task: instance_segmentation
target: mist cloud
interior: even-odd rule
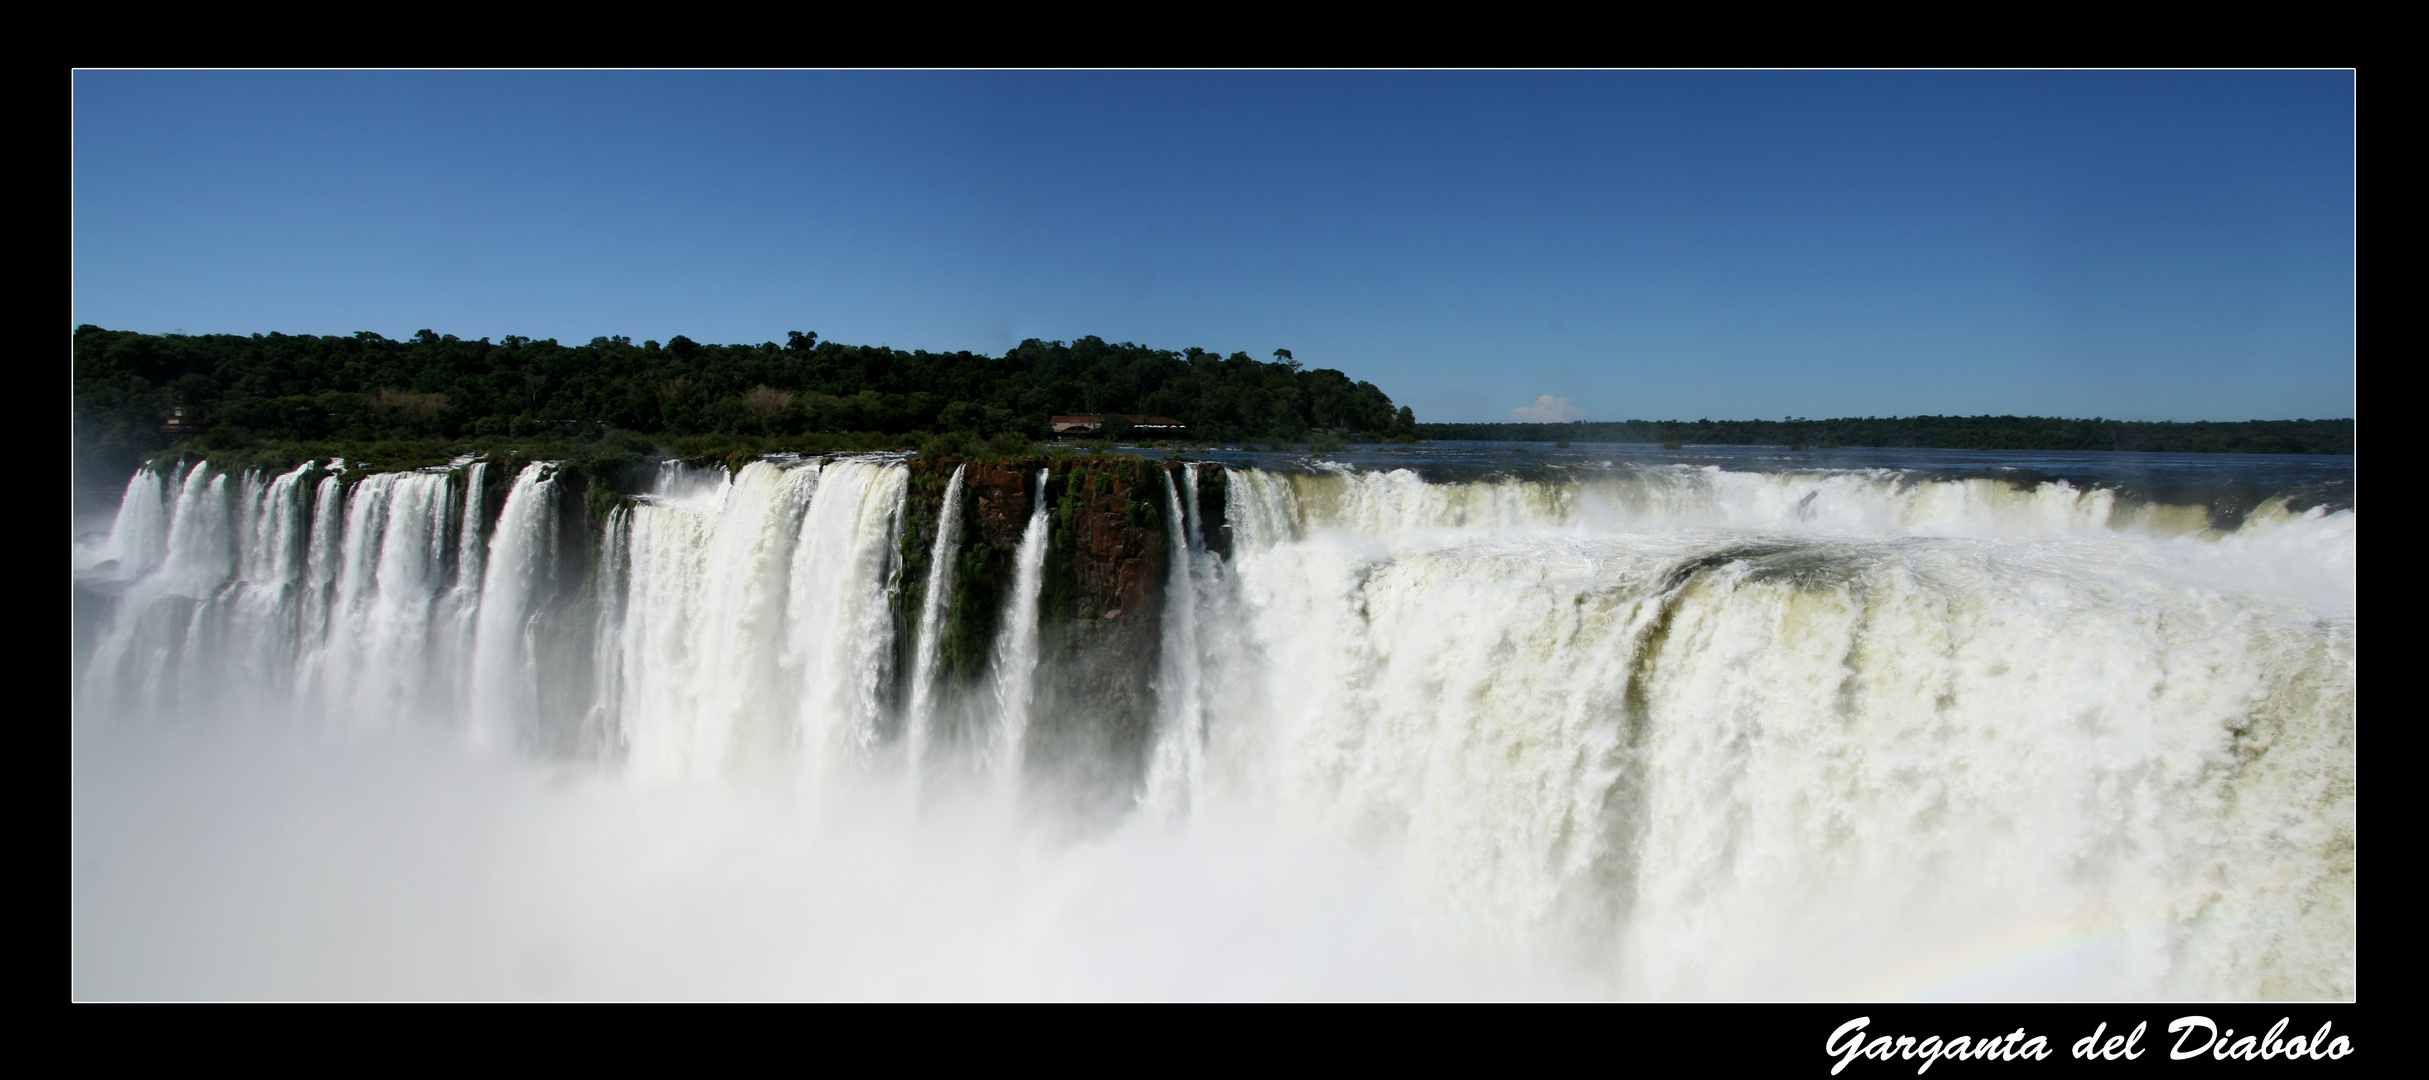
[[[1546,394],[1540,396],[1532,406],[1524,406],[1512,409],[1510,414],[1512,421],[1559,423],[1583,418],[1587,415],[1585,411],[1572,405],[1569,400]]]

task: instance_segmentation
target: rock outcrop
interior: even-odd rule
[[[1155,688],[1169,559],[1168,495],[1182,465],[1124,455],[964,461],[947,458],[911,462],[912,482],[901,542],[904,571],[897,597],[897,670],[908,673],[917,643],[917,614],[934,569],[929,564],[947,484],[957,467],[963,467],[964,498],[955,558],[954,592],[939,648],[940,717],[972,721],[989,715],[985,709],[958,709],[949,704],[978,692],[1015,572],[1013,561],[1038,499],[1046,500],[1049,537],[1040,596],[1040,668],[1026,756],[1033,770],[1060,782],[1059,789],[1093,798],[1122,798],[1136,790],[1153,736]],[[1221,471],[1209,468],[1200,483],[1203,519],[1213,547],[1221,523]]]

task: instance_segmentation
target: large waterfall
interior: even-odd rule
[[[1445,477],[1407,468],[1198,462],[1089,473],[1086,457],[1000,470],[881,457],[781,458],[602,479],[553,461],[475,460],[398,473],[329,460],[271,473],[192,462],[137,472],[108,531],[75,547],[75,977],[79,996],[1374,996],[2348,998],[2356,994],[2356,510],[2288,488],[2222,510],[2109,485],[1867,468],[1636,466]]]

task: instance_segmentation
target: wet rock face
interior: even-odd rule
[[[984,672],[1015,574],[1014,558],[1038,499],[1046,500],[1049,538],[1040,593],[1040,669],[1027,758],[1035,768],[1065,782],[1062,789],[1114,798],[1128,795],[1142,776],[1152,728],[1167,551],[1165,465],[1132,456],[959,462],[951,459],[915,460],[902,544],[905,572],[897,596],[898,670],[907,672],[917,633],[917,612],[934,569],[929,563],[948,482],[957,466],[965,466],[961,531],[952,544],[955,571],[953,599],[939,649],[940,700],[967,696]],[[1038,470],[1049,473],[1041,490]]]
[[[1176,481],[1180,480],[1179,469],[1195,467],[1197,473],[1200,540],[1206,550],[1227,561],[1231,558],[1233,547],[1227,512],[1227,496],[1228,474],[1220,466],[1201,464],[1193,466],[1176,463],[1172,468]]]
[[[1068,554],[1070,618],[1077,621],[1128,624],[1159,613],[1167,539],[1164,520],[1164,494],[1154,470],[1132,469],[1121,472],[1071,471],[1058,478],[1065,483],[1053,510],[1054,548]],[[1143,471],[1147,476],[1123,475]]]
[[[1053,531],[1041,600],[1039,706],[1032,721],[1030,755],[1043,768],[1059,773],[1067,791],[1115,798],[1133,791],[1142,778],[1153,734],[1154,678],[1158,662],[1167,551],[1163,481],[1156,466],[1140,458],[1109,458],[1081,463],[1056,475],[1061,490],[1051,491]]]
[[[1008,554],[1016,550],[1034,505],[1035,469],[1017,464],[971,462],[966,468],[965,512],[975,529],[976,539],[994,551]],[[943,471],[949,478],[950,468]]]
[[[1016,567],[1013,563],[1036,497],[1034,468],[1023,462],[969,462],[942,460],[914,460],[899,549],[903,569],[895,599],[897,671],[909,674],[918,644],[918,613],[938,568],[930,564],[948,490],[957,469],[962,470],[961,513],[945,554],[952,572],[951,599],[939,632],[938,675],[942,699],[953,700],[984,675]]]

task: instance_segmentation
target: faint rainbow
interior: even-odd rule
[[[1851,995],[1858,1000],[1908,1000],[1933,996],[1934,992],[2003,970],[2018,968],[2038,960],[2097,945],[2128,940],[2143,931],[2165,927],[2173,915],[2162,906],[2105,906],[2007,923],[1972,938],[1890,969]]]

